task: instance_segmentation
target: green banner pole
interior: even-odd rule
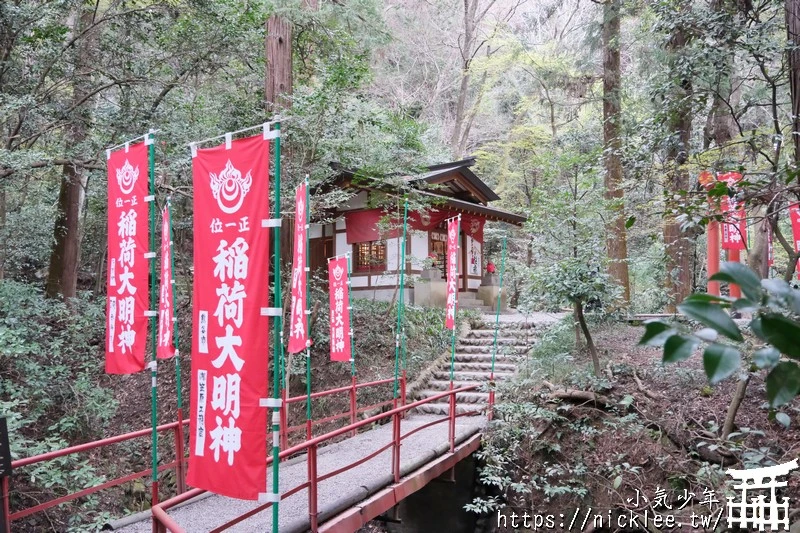
[[[403,325],[404,303],[405,296],[404,289],[406,254],[406,243],[408,210],[408,199],[404,198],[404,204],[403,227],[403,235],[401,243],[401,251],[398,259],[399,281],[399,289],[397,313],[397,320],[395,334],[395,351],[394,380],[393,391],[394,407],[397,407],[398,393],[399,365],[401,342],[401,336]]]
[[[170,288],[172,296],[172,308],[173,312],[172,321],[172,328],[175,351],[174,359],[175,367],[177,402],[177,415],[178,427],[177,429],[178,441],[175,452],[177,464],[176,472],[178,477],[177,484],[177,493],[185,492],[184,468],[183,464],[184,454],[183,406],[182,391],[182,381],[179,336],[179,332],[176,309],[176,298],[174,258],[174,237],[171,212],[171,198],[167,197],[166,213],[168,218],[168,232],[170,256]]]
[[[182,395],[182,381],[180,359],[180,354],[179,331],[177,319],[177,314],[175,310],[176,299],[174,259],[174,237],[171,212],[171,198],[167,197],[167,211],[169,234],[170,262],[170,283],[172,296],[173,308],[172,326],[175,351],[175,364],[177,396],[177,406],[179,419],[182,419],[182,410],[183,406]]]
[[[273,359],[273,388],[272,431],[273,435],[272,464],[272,533],[279,533],[279,468],[280,440],[279,436],[280,426],[280,409],[279,405],[281,368],[281,338],[283,329],[281,313],[274,317]],[[280,122],[276,122],[274,126],[277,133],[275,140],[275,161],[274,206],[274,218],[281,218],[281,151]],[[281,280],[280,223],[273,228],[274,256],[274,307],[281,307],[282,303]]]
[[[501,265],[499,281],[500,286],[498,292],[496,309],[494,335],[493,344],[491,368],[491,380],[494,381],[495,362],[496,358],[499,321],[499,317],[501,308],[505,262],[506,256],[507,236],[504,236],[502,245],[501,260]]]
[[[149,310],[150,320],[151,361],[148,365],[151,371],[151,424],[152,428],[151,435],[151,506],[157,505],[159,500],[158,479],[158,463],[157,404],[157,360],[156,356],[157,350],[157,311]],[[145,137],[145,143],[148,147],[149,185],[150,204],[149,209],[149,233],[150,289],[150,307],[157,309],[157,279],[155,249],[156,206],[155,201],[155,133],[151,129]]]

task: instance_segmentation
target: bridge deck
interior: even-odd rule
[[[320,522],[351,507],[392,482],[391,467],[392,449],[388,449],[371,460],[319,483],[318,495]],[[211,494],[168,512],[189,533],[205,533],[259,506],[257,502],[233,499]],[[392,441],[392,424],[388,423],[358,434],[354,437],[320,448],[318,454],[318,475],[321,476],[355,462]],[[446,421],[420,431],[404,439],[401,448],[401,476],[411,472],[449,451],[448,438],[448,425]],[[307,488],[280,502],[280,533],[290,533],[309,530]],[[304,455],[281,464],[280,475],[280,489],[283,493],[307,481],[307,463]],[[268,509],[230,528],[231,532],[270,532],[272,511]],[[484,416],[456,418],[456,444],[460,443],[478,432],[487,422]],[[401,435],[443,417],[415,414],[401,422]],[[118,529],[126,533],[151,533],[151,522],[147,520]]]

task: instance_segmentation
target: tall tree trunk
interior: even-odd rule
[[[680,225],[675,212],[679,206],[674,197],[679,191],[689,189],[689,172],[684,166],[688,159],[692,121],[692,109],[691,100],[693,88],[689,77],[680,77],[674,86],[669,110],[668,131],[672,134],[667,153],[667,174],[664,193],[665,199],[663,238],[665,244],[667,273],[665,283],[669,299],[666,312],[676,312],[676,307],[691,291],[691,274],[690,270],[691,252],[689,237],[681,231]],[[671,60],[674,66],[687,43],[688,37],[683,27],[677,27],[673,30],[668,47],[673,56]],[[680,9],[689,9],[688,3],[684,2]],[[673,67],[673,71],[677,76],[677,68]]]
[[[283,17],[272,15],[266,23],[266,64],[265,97],[268,112],[274,113],[291,106],[291,96],[293,88],[292,67],[292,30],[291,23]]]
[[[450,141],[452,156],[457,159],[463,155],[461,147],[461,140],[466,114],[466,103],[471,78],[470,69],[474,44],[475,46],[476,16],[477,8],[480,0],[463,0],[463,40],[459,40],[461,76],[456,103],[454,123]]]
[[[626,307],[630,300],[630,286],[627,256],[627,245],[624,206],[624,193],[622,187],[623,173],[621,157],[622,142],[620,136],[622,119],[621,108],[620,23],[620,8],[621,0],[607,0],[604,4],[604,16],[602,32],[603,48],[603,119],[605,186],[604,196],[611,212],[606,225],[607,249],[609,260],[608,272],[611,278],[623,288],[623,301]]]
[[[80,254],[80,224],[86,191],[87,179],[85,170],[72,164],[65,164],[63,168],[53,235],[53,245],[51,253],[45,291],[46,296],[52,298],[60,295],[67,299],[76,296]],[[70,126],[67,131],[67,152],[78,149],[80,144],[86,139],[89,116],[89,105],[85,102],[89,89],[88,79],[91,67],[91,48],[94,42],[94,37],[88,34],[84,39],[79,39],[74,46],[75,67],[72,83],[72,100],[75,110]],[[76,35],[93,24],[93,13],[90,9],[82,9],[76,16],[73,31]]]
[[[792,127],[791,137],[793,141],[795,168],[800,160],[800,0],[786,0],[785,7],[787,34],[791,49],[788,56],[791,105]],[[800,184],[800,174],[797,178]]]

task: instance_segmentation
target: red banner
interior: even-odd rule
[[[446,309],[445,328],[452,330],[455,328],[455,319],[457,302],[458,282],[458,261],[460,218],[452,218],[447,223],[447,268],[446,272],[447,286]]]
[[[107,298],[105,372],[112,374],[128,374],[144,370],[147,338],[148,318],[144,313],[149,310],[148,260],[144,255],[150,251],[148,221],[148,146],[141,142],[110,153],[108,159],[108,236]]]
[[[269,318],[261,310],[269,306],[269,228],[262,226],[262,221],[269,219],[269,142],[259,135],[212,148],[199,150],[193,155],[194,235],[193,335],[189,468],[187,482],[193,486],[235,498],[253,500],[266,491],[267,411],[259,402],[267,396]]]
[[[402,218],[392,218],[391,221],[394,226],[391,230],[380,233],[378,224],[381,219],[387,220],[387,210],[377,208],[367,210],[348,212],[345,216],[347,243],[351,244],[398,237],[402,235]],[[456,211],[428,209],[420,212],[410,212],[408,216],[408,225],[410,229],[428,232],[434,229],[444,220],[459,215]],[[461,214],[463,223],[463,232],[482,244],[485,218],[477,215]]]
[[[306,203],[307,187],[304,182],[296,189],[295,210],[294,250],[291,289],[291,302],[290,329],[288,347],[288,353],[297,353],[303,351],[310,343],[308,328],[306,293],[307,282],[306,263],[307,252],[306,248],[307,236],[307,207]]]
[[[350,361],[352,356],[350,332],[349,289],[347,282],[348,278],[348,260],[346,256],[340,256],[330,260],[328,264],[330,297],[329,295],[330,311],[330,353],[331,361]]]
[[[800,251],[800,203],[795,203],[789,206],[789,212],[791,223],[793,239],[795,250],[795,252]],[[800,270],[797,270],[797,276],[800,280]]]
[[[746,214],[743,205],[737,205],[731,206],[730,196],[723,196],[720,201],[721,211],[726,215],[725,220],[722,224],[722,249],[729,250],[745,250],[747,241],[746,224]],[[742,178],[741,174],[734,172],[728,172],[718,176],[718,181],[725,181],[730,190],[735,190],[736,185]]]
[[[158,334],[157,359],[167,359],[175,356],[175,349],[173,336],[174,324],[173,280],[172,271],[172,248],[169,204],[167,203],[162,211],[161,246],[161,265],[160,290],[158,316]]]

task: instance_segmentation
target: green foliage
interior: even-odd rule
[[[647,323],[639,344],[663,347],[663,361],[667,363],[687,359],[701,342],[705,343],[703,366],[710,382],[715,384],[741,370],[742,352],[749,353],[755,368],[766,370],[767,396],[772,407],[777,408],[791,401],[800,391],[800,369],[796,361],[800,359],[800,319],[800,290],[791,288],[786,282],[774,279],[761,280],[748,268],[738,263],[723,263],[718,274],[712,275],[712,280],[738,284],[745,296],[739,299],[702,294],[691,295],[678,308],[683,315],[708,327],[696,332],[681,334],[682,327],[657,321]],[[749,323],[749,329],[755,339],[745,338],[741,329],[725,311],[746,309],[753,313]],[[718,333],[737,343],[734,345],[717,340]]]
[[[89,441],[101,437],[106,424],[114,413],[117,405],[113,391],[106,387],[100,360],[103,342],[104,306],[104,302],[83,297],[69,302],[69,306],[61,302],[44,299],[40,292],[29,285],[6,280],[0,286],[0,403],[0,411],[9,417],[12,458],[28,457],[66,447],[69,443]],[[19,482],[56,495],[94,485],[105,481],[85,457],[65,457],[24,468],[17,472]],[[83,504],[83,513],[91,514],[93,506],[88,502]]]
[[[591,301],[612,301],[619,295],[619,288],[613,282],[605,270],[597,263],[593,264],[583,259],[568,258],[538,269],[534,275],[533,286],[542,291],[541,296],[549,301],[553,305],[561,305],[566,301],[583,305]]]

